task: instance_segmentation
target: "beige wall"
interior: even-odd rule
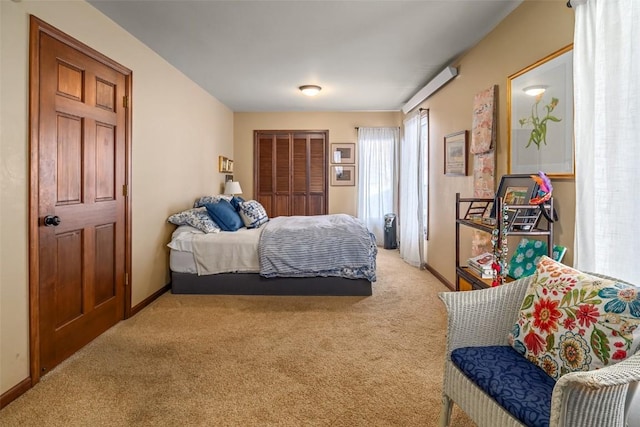
[[[174,227],[165,222],[170,213],[189,207],[197,196],[220,192],[223,178],[217,171],[217,155],[233,156],[233,115],[231,111],[192,82],[132,36],[120,28],[90,5],[82,1],[23,1],[18,3],[2,0],[0,5],[1,75],[0,134],[1,221],[0,226],[0,394],[29,376],[28,291],[28,202],[29,173],[28,136],[28,72],[29,14],[33,14],[132,70],[133,74],[132,182],[133,238],[132,303],[136,305],[168,282],[168,251],[165,246]]]
[[[430,138],[432,142],[430,149],[430,239],[427,245],[428,264],[453,284],[455,280],[455,193],[460,192],[463,197],[473,197],[473,177],[444,177],[443,172],[443,135],[465,129],[471,131],[473,97],[477,93],[493,85],[498,85],[499,102],[498,109],[497,160],[496,179],[507,173],[507,108],[506,89],[507,77],[572,42],[574,23],[573,10],[567,8],[564,0],[548,1],[526,1],[497,26],[494,30],[455,64],[459,69],[460,75],[420,106],[430,110]],[[569,247],[564,263],[572,264],[573,256],[572,251],[574,231],[575,193],[574,179],[553,180],[555,200],[560,219],[557,225],[555,243]]]
[[[329,130],[329,143],[357,143],[357,134],[356,127],[399,127],[401,122],[400,112],[373,112],[351,113],[324,112],[320,113],[297,112],[289,113],[234,113],[234,152],[236,157],[234,161],[235,178],[241,183],[245,198],[254,198],[253,187],[253,134],[254,130]],[[357,182],[355,187],[329,187],[329,213],[347,213],[355,216],[357,207]]]

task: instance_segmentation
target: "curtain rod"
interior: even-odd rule
[[[375,128],[398,128],[399,130],[399,127],[389,127],[383,126],[380,126],[376,127],[372,127]],[[356,125],[355,130],[357,130],[361,127],[357,126]],[[367,127],[366,125],[365,127]]]
[[[568,0],[566,4],[567,7],[569,8],[573,8],[574,3],[577,6],[585,4],[589,0]]]
[[[426,108],[419,108],[417,111],[420,112],[429,110]],[[361,127],[357,126],[356,125],[355,130],[357,130]],[[382,128],[384,128],[383,126]]]

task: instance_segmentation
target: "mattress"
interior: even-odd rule
[[[205,233],[187,225],[182,225],[177,228],[172,235],[172,239],[168,246],[171,250],[170,259],[170,267],[172,271],[184,273],[195,273],[199,275],[240,272],[245,273],[259,273],[258,245],[261,229],[248,229],[244,228],[234,232]],[[198,262],[198,259],[207,259],[206,263]],[[197,253],[205,249],[207,253]]]

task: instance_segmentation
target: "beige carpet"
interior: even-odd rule
[[[164,295],[131,319],[121,322],[45,376],[40,383],[0,412],[0,426],[436,426],[439,413],[445,337],[446,313],[436,294],[447,289],[430,274],[405,264],[395,251],[380,249],[378,260],[378,277],[372,297],[264,297]],[[474,426],[464,414],[455,406],[452,426]]]

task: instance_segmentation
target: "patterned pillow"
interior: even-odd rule
[[[254,200],[248,200],[250,201],[243,202],[239,204],[239,213],[247,229],[248,228],[258,228],[262,225],[269,221],[266,211],[262,205],[258,202]]]
[[[568,372],[593,370],[617,363],[638,351],[640,342],[640,288],[631,285],[589,275],[559,263],[543,255],[536,270],[536,277],[527,290],[518,319],[509,336],[509,342],[517,351],[539,366],[553,378],[557,379]]]
[[[232,196],[226,195],[215,195],[211,196],[204,196],[197,199],[194,203],[194,208],[204,207],[206,204],[211,203],[215,203],[219,201],[220,200],[225,200],[230,201],[232,198]]]
[[[203,207],[199,208],[193,208],[172,215],[168,218],[168,222],[177,225],[189,225],[206,233],[217,233],[221,231],[220,227],[214,222],[207,212],[206,208]]]
[[[507,274],[511,277],[515,279],[532,275],[535,271],[540,258],[548,253],[547,248],[547,242],[540,240],[522,238],[511,258],[508,267]],[[566,250],[563,246],[554,245],[554,249],[552,253],[552,258],[556,261],[561,262]]]

